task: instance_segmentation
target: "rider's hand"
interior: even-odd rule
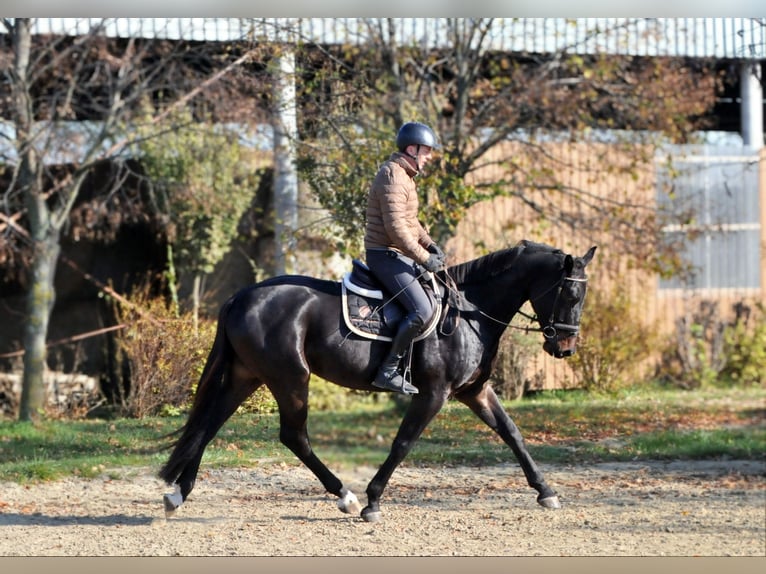
[[[436,255],[440,257],[444,260],[446,260],[446,255],[442,249],[435,243],[433,243],[427,247],[427,250],[431,253]]]
[[[445,261],[443,256],[441,257],[436,254],[431,254],[428,259],[423,265],[428,271],[434,273],[439,271],[443,269],[445,265]]]

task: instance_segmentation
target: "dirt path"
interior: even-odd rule
[[[161,499],[166,487],[147,470],[129,472],[119,479],[67,480],[31,486],[0,482],[0,556],[290,556],[663,556],[766,556],[766,461],[698,462],[603,464],[587,468],[542,466],[550,484],[560,492],[563,509],[546,511],[535,503],[535,492],[525,484],[519,468],[511,464],[478,468],[423,469],[403,467],[397,470],[383,498],[383,521],[371,524],[338,511],[333,497],[325,494],[314,477],[302,465],[203,472],[191,497],[172,519],[165,520]],[[362,501],[373,468],[361,468],[338,474]]]

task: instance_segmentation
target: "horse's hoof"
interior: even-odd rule
[[[364,520],[364,521],[373,523],[381,520],[382,516],[381,511],[374,511],[366,508],[362,511],[361,516]]]
[[[555,509],[561,508],[561,504],[558,495],[553,495],[542,499],[538,499],[538,503],[542,506],[546,508]]]
[[[170,495],[165,494],[163,497],[164,508],[165,514],[166,519],[172,517],[175,513],[178,507],[170,500]]]
[[[165,518],[170,518],[181,505],[183,502],[183,497],[180,492],[180,489],[177,487],[173,493],[163,495],[163,499],[165,514]]]
[[[338,508],[344,513],[351,514],[357,514],[361,511],[361,507],[356,496],[350,491],[345,488],[341,488],[341,498],[338,499],[337,504]]]

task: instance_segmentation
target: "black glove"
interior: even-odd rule
[[[443,251],[437,244],[433,243],[427,247],[428,252],[439,256],[442,260],[446,260],[446,255]]]
[[[428,259],[423,265],[428,271],[434,273],[439,271],[444,268],[445,264],[444,256],[440,257],[440,256],[436,254],[431,254]]]

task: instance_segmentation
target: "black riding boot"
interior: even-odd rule
[[[409,395],[418,393],[418,389],[405,380],[403,376],[399,371],[399,363],[410,345],[424,324],[418,315],[404,317],[393,340],[391,349],[388,355],[384,360],[372,384],[376,387]]]

